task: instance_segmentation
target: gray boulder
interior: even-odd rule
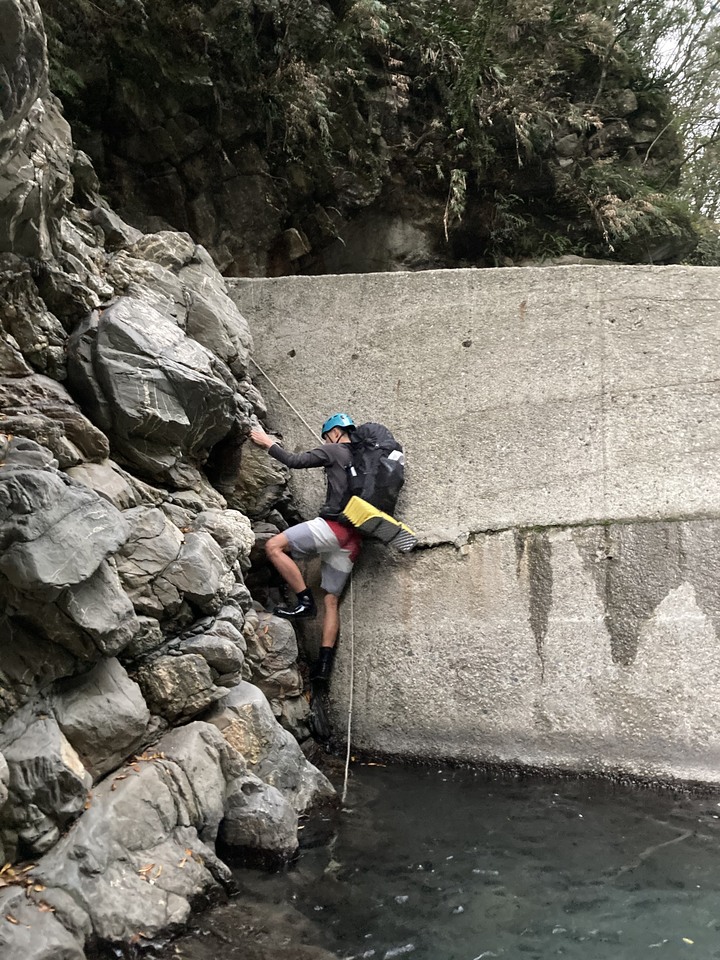
[[[213,676],[213,672],[206,658],[198,652],[185,654],[158,656],[137,669],[137,679],[147,704],[152,711],[171,723],[179,723],[196,716],[211,704],[225,695],[225,689],[216,685]]]
[[[97,779],[120,765],[123,760],[140,746],[147,731],[150,714],[139,687],[115,658],[102,661],[86,674],[68,679],[56,684],[50,700],[59,726],[82,760],[86,769]]]
[[[296,740],[277,723],[266,698],[260,689],[247,682],[241,682],[205,715],[205,720],[218,728],[231,746],[246,759],[249,769],[265,782],[278,788],[299,813],[314,805],[335,798],[335,791],[326,777],[306,760]]]
[[[96,314],[78,329],[69,342],[68,375],[75,394],[80,397],[93,422],[107,434],[119,454],[143,473],[180,487],[189,485],[183,480],[182,467],[203,462],[209,450],[230,431],[237,413],[234,383],[229,369],[202,346],[186,336],[178,326],[140,299],[122,298],[100,314]]]
[[[221,510],[203,510],[191,521],[191,529],[195,531],[207,531],[221,547],[227,565],[232,568],[237,561],[243,571],[249,569],[250,559],[250,553],[254,544],[255,538],[250,521],[247,516],[236,510],[229,509]]]
[[[118,571],[123,585],[137,612],[158,619],[171,617],[179,610],[182,600],[179,590],[163,576],[165,570],[179,555],[183,541],[183,535],[178,527],[170,521],[160,509],[144,506],[124,511],[123,516],[129,528],[129,535],[117,555]]]
[[[183,533],[160,509],[139,507],[125,512],[124,516],[130,526],[130,534],[117,559],[121,579],[138,612],[166,621],[175,616],[185,600],[204,613],[216,613],[224,605],[234,589],[236,579],[217,540],[205,531]]]
[[[248,853],[268,855],[274,860],[278,859],[285,860],[293,856],[298,846],[297,838],[298,818],[292,803],[276,788],[266,783],[250,772],[229,784],[225,799],[225,816],[220,826],[220,838],[226,846],[233,848],[236,853]]]
[[[204,613],[213,613],[219,611],[229,597],[235,582],[235,577],[227,565],[222,550],[210,534],[203,532],[188,532],[185,536],[178,555],[163,572],[163,579],[172,585],[187,600]]]
[[[109,458],[97,463],[84,463],[68,468],[65,472],[75,481],[93,490],[120,510],[124,510],[147,504],[158,505],[162,500],[164,492],[150,486],[137,479]]]
[[[40,259],[51,257],[58,244],[57,221],[71,194],[70,161],[72,151],[69,125],[62,118],[57,101],[47,92],[47,57],[42,19],[36,0],[1,0],[0,5],[0,22],[3,26],[3,42],[0,46],[0,75],[3,79],[0,88],[0,250]]]
[[[105,459],[109,452],[108,440],[82,413],[63,386],[40,373],[20,378],[0,376],[0,430],[6,433],[17,434],[34,440],[51,450],[61,468],[69,467],[85,461],[97,461]]]
[[[114,564],[105,560],[87,580],[57,591],[21,590],[0,575],[0,601],[4,601],[14,617],[23,622],[27,628],[57,647],[63,647],[80,662],[93,662],[101,656],[114,656],[133,639],[138,626],[132,605],[121,587]]]
[[[67,650],[34,631],[21,619],[0,614],[0,723],[4,722],[39,692],[48,688],[56,679],[70,675],[79,669],[78,659]]]
[[[171,232],[160,232],[141,236],[127,252],[144,265],[139,269],[147,271],[147,262],[151,261],[167,273],[162,275],[166,296],[176,282],[182,294],[181,298],[176,288],[167,301],[184,304],[185,310],[176,314],[187,334],[227,364],[238,379],[245,377],[252,340],[247,323],[227,293],[227,286],[211,257],[186,234]],[[126,276],[142,283],[137,271],[124,257],[122,265]],[[155,282],[152,286],[153,291],[162,285]]]
[[[297,665],[298,649],[295,631],[290,622],[274,616],[263,609],[254,614],[248,615],[248,622],[253,623],[255,627],[254,632],[248,638],[248,664],[250,668],[252,682],[258,686],[270,701],[299,696],[303,691],[303,683]]]
[[[83,939],[75,936],[57,919],[54,909],[44,898],[44,893],[25,889],[21,886],[13,886],[0,891],[0,915],[3,919],[0,923],[0,960],[84,960]]]
[[[50,588],[58,589],[84,581],[96,571],[103,560],[115,551],[127,538],[129,530],[121,514],[109,503],[57,471],[32,469],[14,465],[6,460],[0,481],[0,574],[19,589],[29,591]]]
[[[50,310],[41,298],[27,262],[12,254],[0,255],[0,339],[7,345],[5,359],[0,349],[0,373],[9,376],[16,376],[31,372],[31,368],[59,380],[64,380],[66,375],[65,346],[67,335],[60,322]],[[21,354],[21,366],[17,360],[17,354]]]
[[[63,386],[40,373],[27,377],[0,377],[0,409],[2,413],[0,428],[7,432],[15,432],[36,441],[51,450],[62,468],[89,460],[104,460],[109,452],[107,437],[89,421]],[[34,419],[46,425],[40,428],[40,435],[36,437],[33,426]]]
[[[186,923],[193,899],[230,880],[230,870],[216,858],[212,847],[226,813],[226,796],[237,797],[244,782],[257,786],[256,780],[213,727],[203,723],[194,723],[163,736],[154,750],[95,786],[90,806],[66,836],[40,862],[31,877],[46,887],[42,897],[55,907],[57,917],[71,929],[79,929],[78,910],[87,917],[95,938],[115,945],[128,944],[141,930],[148,939]],[[264,785],[259,787],[271,796],[264,809],[275,809],[278,815],[275,847],[294,850],[296,841],[289,835],[287,807]],[[258,823],[254,828],[259,835],[268,827]],[[240,811],[241,805],[234,800],[230,809]]]
[[[47,704],[42,702],[28,704],[7,721],[0,730],[0,749],[8,765],[8,799],[0,814],[0,826],[4,847],[13,860],[18,852],[36,854],[45,852],[58,840],[62,829],[83,810],[92,778],[85,769],[78,755],[60,729]]]

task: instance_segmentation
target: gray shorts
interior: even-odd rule
[[[289,527],[284,532],[290,545],[292,557],[297,560],[317,556],[321,557],[321,588],[332,595],[340,595],[352,570],[353,562],[347,549],[342,548],[329,525],[321,517]]]

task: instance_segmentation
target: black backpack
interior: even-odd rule
[[[392,515],[401,489],[404,482],[404,468],[405,460],[402,447],[386,427],[377,423],[369,422],[358,426],[350,432],[352,461],[348,468],[350,495],[359,497],[379,510]]]

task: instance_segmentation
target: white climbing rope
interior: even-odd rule
[[[275,383],[252,357],[249,358],[251,362],[268,382],[308,430],[316,440],[322,441],[322,439],[310,426],[295,407]]]
[[[353,706],[354,688],[354,604],[353,575],[351,570],[350,577],[350,666],[349,699],[347,730],[347,746],[343,788],[341,802],[345,803],[348,785],[349,770],[351,755],[351,733]]]
[[[350,579],[350,685],[347,730],[347,748],[343,787],[341,802],[345,802],[348,787],[349,769],[351,754],[351,732],[353,708],[354,686],[354,605],[353,576],[351,570]],[[322,441],[321,437],[314,431],[296,408],[274,382],[254,359],[250,357],[251,362],[308,430],[316,440]]]

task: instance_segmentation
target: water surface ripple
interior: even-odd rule
[[[362,766],[353,769],[346,809],[305,825],[303,853],[297,863],[277,874],[238,870],[241,895],[232,903],[275,908],[297,918],[298,943],[312,944],[346,960],[392,960],[485,960],[492,957],[532,960],[561,957],[571,960],[636,960],[640,958],[720,958],[720,797],[685,797],[599,782],[494,779],[469,770]],[[213,945],[213,913],[200,918],[194,944],[205,938],[207,953],[176,944],[175,956],[201,960],[234,956],[227,944],[222,952]],[[312,952],[284,953],[279,947],[273,957],[312,956]]]

